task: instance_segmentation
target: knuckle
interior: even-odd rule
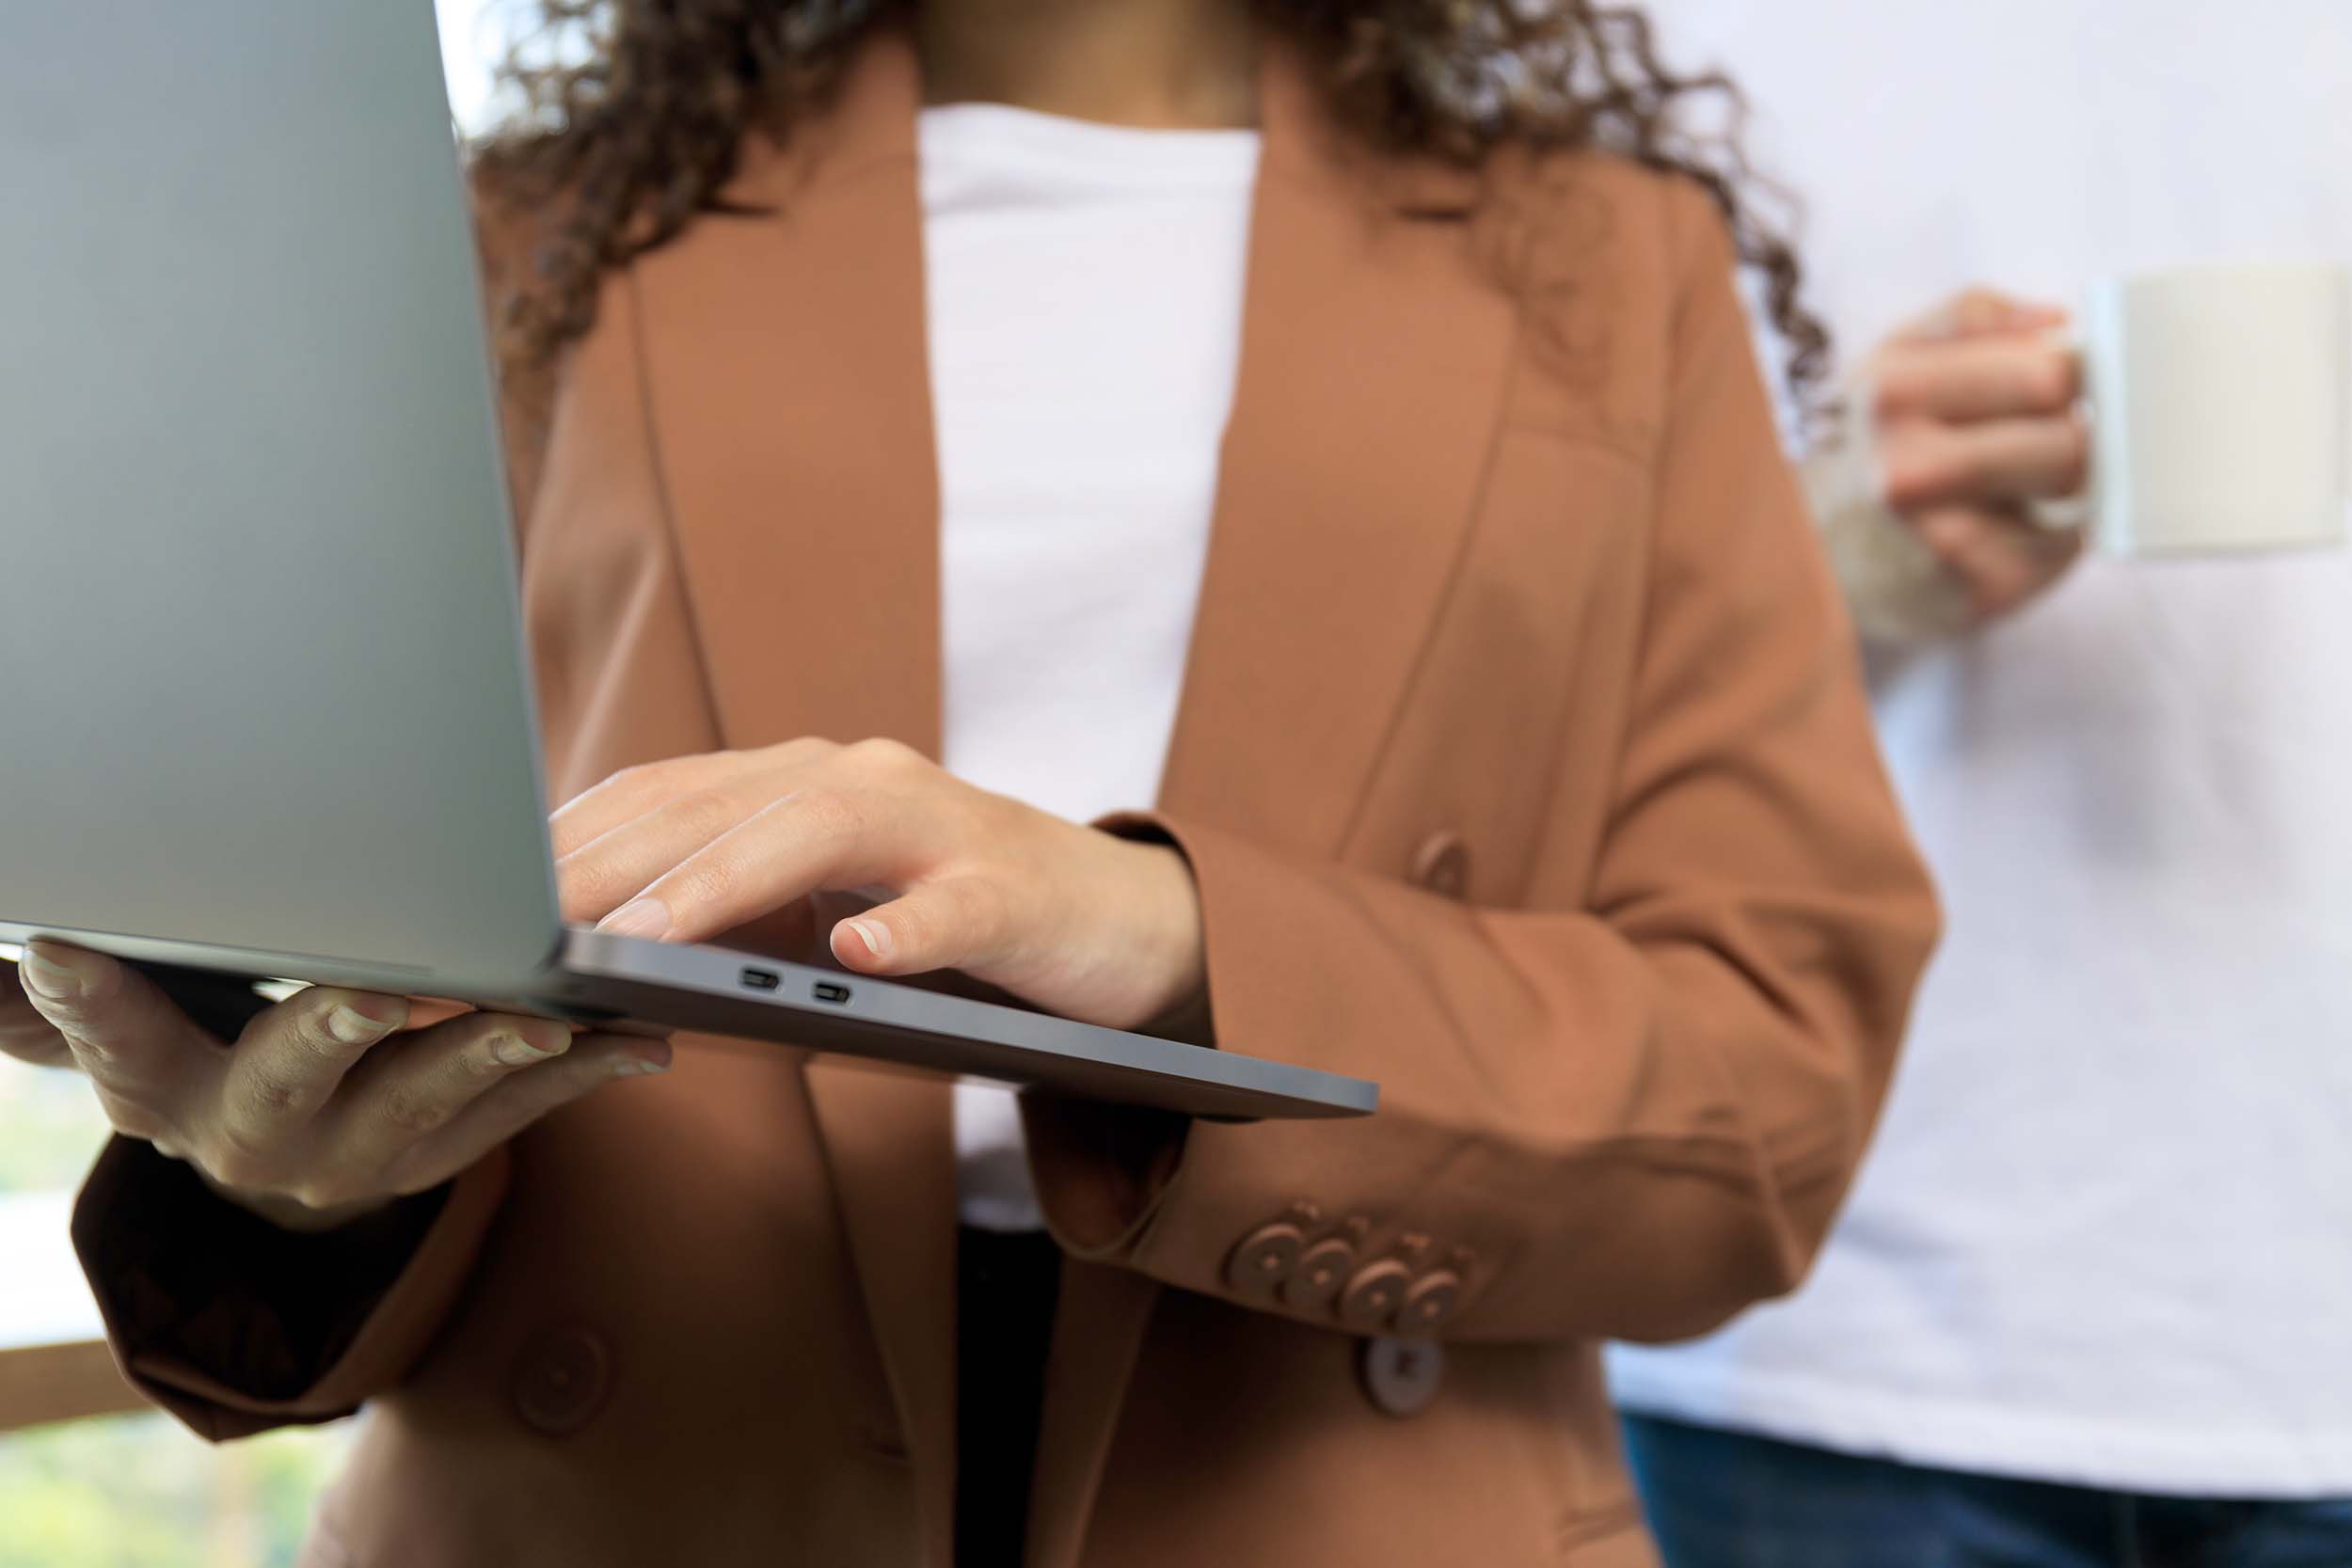
[[[593,908],[597,913],[607,912],[638,892],[644,879],[609,857],[580,851],[564,858],[558,864],[567,906],[575,901]]]
[[[1999,292],[1982,285],[1973,285],[1963,290],[1954,299],[1951,309],[1954,317],[1963,328],[1978,329],[1999,324],[2007,318],[2008,301]]]
[[[1879,426],[1890,425],[1909,413],[1912,400],[1911,378],[1906,372],[1904,357],[1889,352],[1883,354],[1873,368],[1865,388],[1865,406],[1868,418]]]
[[[280,1071],[265,1070],[253,1073],[245,1090],[246,1108],[260,1121],[277,1120],[299,1114],[307,1108],[310,1097],[305,1087],[297,1078]]]
[[[111,1078],[119,1074],[124,1064],[121,1053],[105,1038],[79,1029],[60,1027],[59,1033],[69,1052],[84,1071],[94,1079]]]
[[[516,1064],[501,1059],[498,1053],[498,1032],[486,1032],[459,1055],[456,1066],[469,1089],[475,1091],[506,1076],[516,1070]]]
[[[852,761],[862,768],[882,774],[901,773],[924,765],[925,759],[913,748],[895,738],[877,736],[858,741],[846,749],[845,760]]]
[[[1940,489],[1939,476],[1932,462],[1910,443],[1893,443],[1883,451],[1881,461],[1881,499],[1887,507],[1899,513],[1911,511],[1936,499]]]
[[[72,1034],[85,1029],[92,1016],[86,998],[78,996],[69,997],[34,993],[27,997],[36,1012],[53,1026],[62,1032]]]
[[[438,1130],[450,1117],[453,1110],[445,1099],[421,1087],[403,1085],[387,1085],[379,1109],[380,1117],[396,1132],[413,1137],[421,1137]]]
[[[767,749],[764,755],[770,762],[785,765],[805,764],[828,758],[843,749],[838,743],[822,737],[802,736],[778,743]]]
[[[733,855],[708,852],[698,855],[678,870],[661,891],[674,912],[728,905],[744,883],[743,872]]]
[[[2035,411],[2053,412],[2065,408],[2074,401],[2076,389],[2074,367],[2066,356],[2047,350],[2036,353],[2025,367],[2022,375],[2022,390],[2027,406]]]
[[[847,839],[855,837],[863,824],[863,812],[855,797],[844,790],[821,788],[802,792],[795,803],[798,812],[813,832],[834,839]]]
[[[245,1145],[236,1135],[223,1132],[194,1150],[194,1163],[216,1182],[243,1193],[273,1193],[278,1187],[276,1162]]]
[[[360,1201],[369,1196],[360,1190],[358,1184],[341,1177],[315,1176],[289,1186],[282,1195],[305,1208],[316,1211],[326,1211],[342,1208]]]
[[[743,814],[736,803],[715,791],[702,790],[678,797],[660,807],[660,815],[665,824],[701,843],[707,843],[719,837],[738,824]]]

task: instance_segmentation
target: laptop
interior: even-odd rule
[[[183,973],[309,981],[495,1005],[608,1026],[702,1031],[1221,1118],[1346,1117],[1374,1109],[1373,1083],[1058,1019],[1013,1006],[707,946],[663,945],[565,927],[559,914],[467,198],[429,0],[10,0],[0,21],[0,942],[45,936]]]

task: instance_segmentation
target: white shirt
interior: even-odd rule
[[[1899,786],[1943,886],[1949,922],[1875,1148],[1817,1273],[1791,1303],[1762,1307],[1697,1347],[1613,1356],[1620,1402],[1641,1410],[1915,1463],[2154,1492],[2260,1496],[2352,1495],[2352,557],[2342,552],[2202,562],[2091,562],[2016,621],[1916,659],[1882,683],[1877,706]],[[2220,14],[2200,0],[1982,0],[1969,7],[1789,0],[1664,0],[1669,58],[1721,55],[1761,109],[1759,159],[1803,192],[1813,216],[1806,259],[1850,355],[1959,286],[1979,280],[2066,303],[2100,273],[2185,261],[2314,254],[2352,260],[2352,8],[2339,0],[2270,0]]]
[[[942,509],[946,768],[967,781],[1079,822],[1154,802],[1174,721],[1205,558],[1224,435],[1237,368],[1248,220],[1259,151],[1254,131],[1136,131],[994,105],[964,104],[923,110],[919,124],[930,361]],[[1041,1226],[1011,1092],[963,1083],[954,1098],[963,1222],[1014,1230]]]

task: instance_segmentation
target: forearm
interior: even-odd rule
[[[1200,875],[1218,1046],[1380,1080],[1383,1108],[1366,1121],[1191,1127],[1078,1107],[1032,1107],[1033,1151],[1048,1216],[1073,1251],[1320,1325],[1499,1339],[1691,1334],[1796,1282],[1860,1156],[1934,915],[1907,855],[1897,843],[1854,870],[1851,891],[1628,909],[1616,921],[1580,911],[1477,911],[1360,871],[1299,863],[1211,831],[1170,824]],[[1346,1284],[1327,1298],[1252,1277],[1242,1243],[1300,1205],[1306,1243],[1344,1242]],[[1349,1306],[1346,1290],[1386,1262],[1397,1284],[1452,1292],[1440,1322]],[[1835,955],[1805,974],[1772,959],[1779,950]]]

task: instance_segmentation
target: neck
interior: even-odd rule
[[[1111,124],[1155,128],[1224,128],[1254,124],[1256,36],[1247,0],[922,0],[915,13],[927,103],[986,102]]]

